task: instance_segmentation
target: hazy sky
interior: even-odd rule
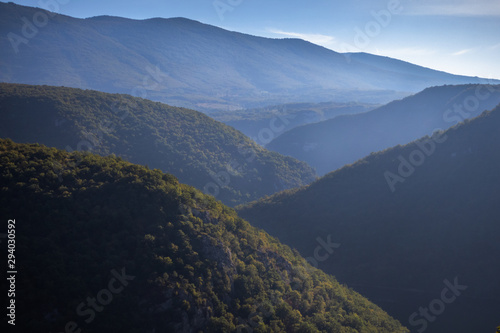
[[[93,0],[19,0],[14,3],[45,8],[49,4],[57,4],[53,11],[80,18],[102,15],[110,15],[141,19],[155,17],[184,17],[232,30],[267,37],[295,37],[305,39],[336,51],[360,51],[393,57],[431,68],[458,74],[500,79],[500,0],[309,0],[289,0],[285,1],[259,0]]]

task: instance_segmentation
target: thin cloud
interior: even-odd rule
[[[312,34],[292,32],[289,32],[276,29],[268,29],[269,32],[275,34],[283,36],[302,39],[308,41],[312,43],[326,47],[332,47],[336,43],[336,39],[332,36],[320,34]]]
[[[464,49],[459,51],[458,51],[454,53],[452,53],[452,56],[459,56],[469,53],[473,51],[473,49]]]

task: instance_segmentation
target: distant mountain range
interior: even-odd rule
[[[15,227],[16,243],[15,257],[22,272],[18,274],[15,283],[17,314],[16,328],[21,332],[128,332],[133,333],[156,332],[379,332],[409,332],[378,307],[323,272],[312,267],[294,251],[237,216],[234,211],[191,187],[180,183],[171,175],[129,163],[115,157],[105,157],[77,152],[71,153],[34,144],[19,144],[0,138],[0,216],[14,219],[9,224]],[[69,170],[69,174],[61,183],[53,169],[55,163]]]
[[[340,116],[322,122],[301,126],[293,129],[276,138],[268,144],[266,148],[301,160],[316,168],[317,172],[322,175],[355,161],[373,152],[380,151],[399,144],[405,144],[426,135],[430,135],[437,129],[444,130],[466,119],[474,117],[486,110],[490,110],[500,103],[500,85],[459,85],[451,86],[432,87],[412,96],[388,104],[368,112],[351,115]]]
[[[68,150],[84,150],[103,155],[115,154],[129,161],[170,172],[184,182],[210,194],[230,205],[246,202],[286,189],[308,184],[317,178],[315,172],[306,163],[266,150],[236,130],[194,110],[172,107],[168,105],[126,95],[108,94],[95,91],[68,88],[0,83],[0,137],[8,138],[25,143],[37,143]],[[68,170],[59,170],[63,177]]]
[[[45,12],[38,8],[20,6],[12,3],[0,3],[0,82],[58,85],[117,93],[125,93],[204,111],[249,108],[293,102],[351,101],[385,103],[434,85],[476,83],[484,81],[476,77],[458,76],[425,68],[394,59],[366,54],[342,54],[299,39],[269,39],[229,31],[183,18],[136,20],[105,16],[81,19]],[[47,18],[47,22],[41,21],[35,25],[32,18]]]
[[[283,192],[239,208],[239,215],[299,250],[301,254],[322,269],[361,292],[415,332],[493,332],[498,324],[500,291],[499,276],[500,243],[497,238],[500,233],[500,105],[493,110],[432,136],[376,153],[324,176],[309,186]],[[330,256],[315,255],[315,250],[322,244],[330,244]],[[446,288],[451,284],[459,285],[452,302]],[[446,86],[441,93],[454,88]],[[439,90],[428,90],[425,95]]]

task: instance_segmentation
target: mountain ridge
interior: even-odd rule
[[[22,274],[17,275],[16,288],[17,321],[15,326],[22,331],[64,331],[109,332],[113,331],[136,332],[239,332],[243,331],[280,332],[286,331],[315,333],[342,330],[348,331],[409,332],[399,323],[361,295],[341,285],[332,277],[312,267],[294,251],[237,216],[233,210],[191,187],[180,183],[174,176],[129,163],[117,157],[103,157],[88,153],[76,152],[70,153],[36,144],[20,144],[0,138],[0,215],[14,218],[16,241],[15,257],[23,266]],[[53,163],[68,166],[68,171],[61,181],[52,168]]]
[[[13,83],[60,85],[98,90],[113,93],[129,93],[174,105],[198,109],[206,112],[258,107],[295,102],[354,101],[382,103],[420,90],[431,85],[466,83],[478,83],[481,79],[438,72],[421,68],[424,76],[384,70],[367,62],[358,61],[356,54],[348,62],[345,55],[300,39],[273,39],[229,31],[199,22],[182,18],[166,19],[132,20],[103,16],[85,19],[77,19],[67,16],[53,15],[45,26],[41,27],[28,44],[18,44],[21,57],[15,53],[7,36],[11,32],[20,36],[23,24],[22,17],[32,17],[39,9],[0,3],[0,80]],[[401,65],[401,61],[387,58],[388,66]],[[380,97],[373,97],[376,92],[383,93]],[[38,59],[32,63],[27,59]]]

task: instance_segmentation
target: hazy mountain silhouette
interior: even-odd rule
[[[437,129],[446,129],[465,119],[477,116],[483,111],[491,109],[500,103],[500,85],[459,85],[457,86],[443,86],[428,88],[419,93],[401,100],[395,101],[369,112],[346,116],[340,116],[318,123],[306,125],[292,129],[269,143],[266,147],[270,149],[306,162],[316,168],[317,172],[321,175],[353,162],[373,152],[379,151],[400,144],[405,144],[426,135],[430,135]]]
[[[318,122],[333,118],[339,115],[360,113],[370,111],[381,105],[351,102],[349,103],[325,102],[323,103],[299,103],[276,105],[263,108],[215,112],[210,114],[211,117],[235,128],[262,145],[267,144],[280,135],[296,127],[306,124]]]

